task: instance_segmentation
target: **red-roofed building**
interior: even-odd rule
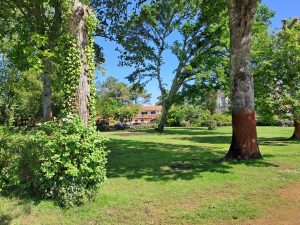
[[[141,109],[136,116],[132,118],[132,123],[139,123],[144,124],[155,123],[156,119],[161,115],[162,106],[142,106]]]

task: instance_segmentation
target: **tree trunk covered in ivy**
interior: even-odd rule
[[[252,75],[250,69],[250,42],[253,22],[257,4],[257,0],[229,0],[230,31],[231,73],[232,115],[232,125],[233,129],[231,145],[229,151],[223,160],[234,160],[232,159],[245,160],[262,158],[258,147],[256,125],[254,101],[254,91]]]
[[[70,96],[66,96],[66,111],[78,114],[83,120],[84,124],[88,124],[94,103],[93,101],[95,92],[94,81],[95,66],[94,57],[94,51],[93,47],[94,43],[93,34],[96,23],[96,19],[89,6],[82,3],[76,0],[71,10],[72,15],[68,22],[69,30],[72,37],[74,50],[69,50],[72,59],[71,62],[67,62],[67,67],[71,73],[75,73],[75,75],[66,74],[71,80],[64,85],[74,87],[66,87],[70,89]]]
[[[76,0],[74,7],[73,8],[74,24],[73,31],[75,36],[76,34],[77,44],[79,49],[80,59],[80,71],[79,84],[77,89],[76,102],[78,109],[78,114],[83,120],[86,125],[89,119],[88,101],[90,93],[90,83],[89,79],[87,75],[86,64],[86,47],[88,40],[87,28],[84,20],[89,14],[89,10],[87,6]]]

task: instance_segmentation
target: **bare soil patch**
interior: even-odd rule
[[[292,186],[288,188],[282,189],[279,190],[278,193],[280,196],[280,197],[285,198],[290,200],[299,201],[300,204],[300,182],[298,182],[296,183]],[[300,212],[300,209],[299,210]]]
[[[284,201],[284,203],[279,206],[279,207],[271,209],[269,213],[260,218],[252,220],[249,220],[245,221],[244,225],[300,225],[300,181],[298,181],[291,186],[287,188],[283,188],[279,190],[278,190],[276,194],[280,196]]]

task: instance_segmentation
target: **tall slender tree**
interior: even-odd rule
[[[258,145],[257,137],[254,100],[254,91],[252,75],[250,68],[251,64],[250,57],[250,44],[253,22],[258,0],[229,0],[230,33],[231,72],[231,85],[232,119],[232,127],[233,129],[231,146],[228,152],[224,158],[224,160],[231,160],[236,159],[241,160],[245,160],[262,158]]]
[[[0,37],[2,44],[3,51],[7,54],[12,64],[21,71],[30,70],[38,74],[43,82],[43,91],[42,95],[43,107],[43,117],[46,122],[52,119],[52,81],[53,75],[56,72],[53,60],[53,52],[56,45],[57,39],[61,33],[62,9],[62,0],[56,0],[51,1],[47,0],[34,0],[30,1],[22,0],[4,0],[0,3],[4,5],[2,14],[0,12]]]

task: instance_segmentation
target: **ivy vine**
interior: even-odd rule
[[[59,73],[60,77],[61,85],[61,95],[63,99],[62,112],[63,115],[73,114],[74,115],[78,114],[78,106],[76,103],[76,99],[80,76],[81,76],[81,67],[80,48],[77,43],[77,38],[70,29],[70,19],[72,19],[72,7],[69,7],[74,5],[75,1],[69,0],[65,0],[63,7],[65,11],[63,20],[64,32],[60,37],[57,50],[62,60]],[[95,29],[97,25],[97,19],[94,13],[89,9],[89,14],[84,17],[85,26],[87,30],[87,34],[86,43],[84,51],[86,56],[83,63],[85,68],[86,74],[90,84],[90,96],[88,96],[88,108],[91,121],[95,115],[94,111],[96,89],[94,80],[95,78],[95,67],[96,67],[94,59],[95,58],[94,41],[94,35]]]

